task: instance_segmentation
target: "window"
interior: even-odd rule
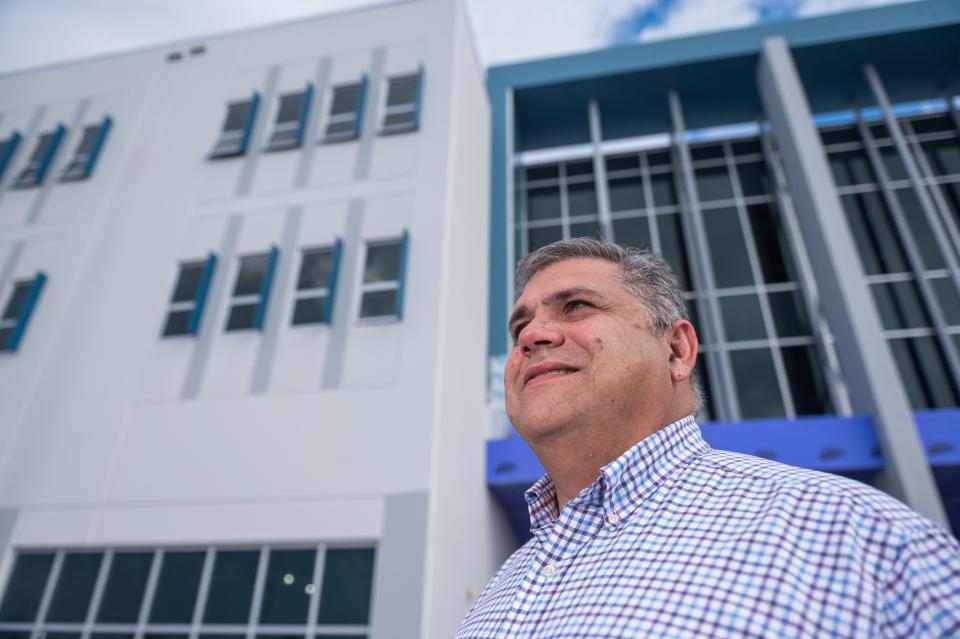
[[[342,252],[342,242],[338,239],[333,247],[305,249],[302,254],[301,266],[295,293],[295,303],[292,321],[292,325],[327,323],[331,322],[339,263]]]
[[[423,77],[423,70],[422,65],[417,73],[389,78],[388,82],[386,103],[381,130],[382,134],[401,133],[415,130],[419,128],[420,106]]]
[[[11,638],[17,633],[63,639],[85,636],[118,639],[132,636],[175,638],[189,635],[202,637],[293,636],[312,639],[368,636],[376,550],[369,547],[332,548],[316,543],[308,546],[275,548],[140,549],[136,551],[116,549],[75,551],[37,551],[18,553],[0,601],[0,636]],[[45,616],[41,604],[46,591],[49,598]],[[148,587],[151,573],[156,577],[154,587]]]
[[[21,135],[15,131],[5,140],[0,140],[0,179],[2,179],[6,169],[12,158],[21,140]]]
[[[59,146],[65,134],[65,128],[59,124],[54,130],[41,134],[31,156],[26,165],[17,176],[11,188],[27,188],[41,184],[47,172]]]
[[[245,154],[253,126],[259,101],[259,95],[255,92],[249,100],[233,102],[228,105],[221,134],[209,156],[212,159],[235,157]]]
[[[60,181],[73,181],[80,180],[90,177],[104,142],[112,124],[111,117],[105,116],[100,124],[87,126],[77,147],[75,154],[61,175]]]
[[[33,280],[25,280],[15,281],[0,320],[0,352],[15,352],[18,348],[25,332],[31,316],[47,278],[44,273],[37,273]]]
[[[362,112],[366,89],[367,79],[364,75],[359,83],[338,86],[333,89],[330,111],[323,138],[323,142],[332,142],[355,139],[359,137],[361,132]]]
[[[211,253],[206,260],[186,262],[180,265],[180,272],[170,302],[167,316],[162,335],[164,337],[183,335],[197,335],[207,295],[216,265],[216,256]]]
[[[226,327],[227,331],[251,329],[260,330],[263,325],[274,271],[279,253],[278,249],[274,247],[267,253],[241,257],[233,293],[233,297]]]
[[[314,88],[309,83],[304,91],[280,96],[274,128],[267,145],[266,150],[273,151],[286,150],[301,146]]]
[[[402,318],[405,266],[409,240],[408,235],[405,230],[400,240],[368,243],[361,293],[361,303],[360,318],[389,317]]]

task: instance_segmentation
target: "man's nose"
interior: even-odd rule
[[[518,343],[522,350],[526,353],[532,352],[541,348],[550,348],[558,346],[563,343],[564,337],[562,331],[557,324],[548,320],[533,320],[522,329],[518,338]]]

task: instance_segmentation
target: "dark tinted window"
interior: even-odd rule
[[[204,552],[166,552],[163,557],[156,589],[149,618],[150,623],[191,623],[205,557]]]
[[[15,563],[5,589],[3,600],[0,604],[0,621],[7,622],[30,622],[34,621],[53,561],[53,554],[28,554],[17,554]]]
[[[102,560],[102,553],[66,553],[47,616],[47,621],[58,622],[83,622],[85,619]]]
[[[306,623],[308,607],[311,595],[315,592],[316,586],[313,582],[313,573],[316,555],[316,550],[273,550],[270,554],[260,614],[260,624],[279,623]]]
[[[202,277],[204,271],[205,263],[200,263],[182,264],[172,300],[174,302],[192,301],[196,299]]]
[[[215,558],[214,567],[204,614],[204,623],[231,623],[244,624],[248,623],[255,578],[257,570],[259,555],[259,551],[218,551]]]
[[[703,216],[717,288],[754,285],[753,277],[737,212],[734,208],[704,211]]]
[[[729,352],[736,384],[741,416],[745,419],[784,416],[784,411],[771,351],[767,348],[759,349],[741,350]]]
[[[396,243],[370,245],[367,251],[363,283],[392,281],[396,281],[399,276],[401,244],[397,241]]]
[[[322,624],[365,624],[369,622],[370,602],[373,581],[374,549],[334,549],[327,551],[325,562],[318,621]]]
[[[332,261],[332,250],[327,249],[304,250],[297,285],[298,290],[324,288],[328,286]]]
[[[115,553],[112,558],[105,588],[97,617],[97,622],[135,623],[138,618],[154,553]]]

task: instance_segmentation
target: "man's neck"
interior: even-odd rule
[[[666,417],[630,427],[603,425],[595,425],[589,429],[573,429],[546,442],[530,443],[532,448],[554,482],[559,513],[570,500],[576,497],[587,487],[594,483],[600,475],[601,468],[615,460],[639,442],[688,414],[685,412],[681,415]],[[603,437],[604,433],[617,433],[618,437]]]

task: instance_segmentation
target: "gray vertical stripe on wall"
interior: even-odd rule
[[[307,186],[320,134],[319,126],[322,119],[322,110],[332,63],[332,58],[326,57],[321,59],[318,63],[314,81],[314,93],[313,102],[304,133],[304,140],[301,150],[294,181],[294,188],[302,188]]]
[[[253,373],[250,390],[251,393],[264,393],[268,388],[279,336],[288,305],[288,294],[290,277],[296,252],[298,238],[302,217],[302,208],[293,206],[286,214],[282,234],[278,265],[273,277],[270,297],[268,301],[268,311],[264,325]]]
[[[91,102],[89,98],[81,101],[76,108],[70,122],[65,136],[56,154],[44,181],[32,203],[25,219],[25,223],[29,225],[35,223],[39,218],[52,187],[59,177],[59,170],[64,164],[65,160],[79,142],[82,134],[82,129],[81,125]]]
[[[258,159],[260,155],[260,141],[263,132],[270,124],[267,118],[270,112],[276,87],[280,72],[280,65],[274,65],[268,69],[260,98],[260,104],[255,115],[254,125],[252,129],[235,190],[237,197],[249,194]]]
[[[384,639],[392,637],[420,637],[422,621],[421,617],[426,556],[428,496],[426,492],[386,496],[383,538],[376,551],[371,617],[371,639]]]
[[[378,127],[377,116],[381,100],[380,93],[383,87],[383,78],[385,59],[385,48],[377,48],[371,54],[368,78],[368,94],[364,105],[361,135],[358,145],[354,175],[354,180],[364,180],[369,176],[373,147]]]
[[[346,354],[348,328],[352,322],[352,305],[355,293],[352,286],[356,279],[356,273],[358,269],[364,212],[364,200],[351,200],[348,205],[346,226],[341,266],[338,277],[334,310],[320,386],[325,389],[336,388],[340,385],[343,366]]]
[[[24,241],[19,241],[12,245],[8,254],[0,266],[0,305],[5,304],[6,300],[3,295],[7,289],[10,280],[25,245]],[[0,308],[1,313],[3,308]]]
[[[213,339],[219,328],[217,324],[219,303],[228,285],[227,278],[236,253],[236,249],[243,220],[241,215],[235,214],[228,219],[224,230],[219,252],[217,266],[207,299],[196,342],[188,367],[181,393],[183,399],[193,398],[198,395]]]

